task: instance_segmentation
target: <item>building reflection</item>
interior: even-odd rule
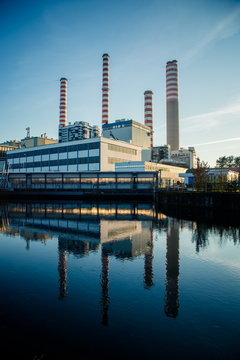
[[[165,314],[170,317],[177,317],[179,305],[179,291],[178,287],[179,267],[179,221],[172,219],[168,219],[164,215],[156,214],[149,204],[104,204],[39,204],[31,203],[29,204],[10,204],[8,210],[7,231],[11,234],[21,235],[26,241],[28,250],[31,241],[38,241],[45,242],[53,238],[58,238],[58,248],[59,300],[65,299],[68,295],[68,256],[71,254],[79,258],[89,256],[92,252],[101,251],[101,296],[100,303],[103,326],[108,326],[109,322],[110,298],[110,260],[112,256],[123,261],[142,256],[144,257],[142,279],[144,288],[150,290],[154,283],[154,275],[153,260],[154,256],[153,239],[154,227],[167,232],[166,273],[166,283]]]
[[[179,221],[170,217],[169,222],[169,227],[168,225],[166,244],[167,242],[166,257],[166,288],[165,309],[165,314],[169,317],[175,318],[178,316],[179,302]]]

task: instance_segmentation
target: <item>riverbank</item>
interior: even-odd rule
[[[208,222],[212,222],[220,224],[228,224],[239,225],[240,221],[239,219],[240,205],[240,193],[218,192],[192,192],[170,191],[161,191],[158,193],[156,206],[158,211],[163,212],[169,216],[186,219],[187,220],[192,220]]]

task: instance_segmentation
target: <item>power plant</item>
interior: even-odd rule
[[[154,126],[153,121],[153,90],[144,91],[144,124],[130,119],[120,119],[110,122],[109,99],[109,73],[110,55],[105,52],[102,57],[102,108],[101,131],[97,125],[91,125],[87,122],[83,121],[68,122],[67,110],[68,96],[68,80],[65,76],[60,79],[59,129],[58,143],[52,144],[32,143],[32,147],[11,150],[7,154],[7,160],[10,165],[10,172],[48,172],[95,171],[134,171],[134,167],[143,169],[143,171],[158,171],[159,167],[154,167],[149,163],[161,163],[165,161],[165,166],[186,168],[195,163],[196,153],[193,148],[183,153],[183,149],[179,149],[179,123],[178,100],[178,72],[176,60],[168,61],[166,65],[166,89],[167,111],[167,145],[161,146],[154,146],[153,141]],[[169,174],[175,173],[174,169],[169,169]],[[185,157],[193,157],[188,159]]]

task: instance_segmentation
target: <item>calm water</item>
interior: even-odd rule
[[[93,358],[120,359],[239,359],[240,311],[240,247],[239,228],[231,226],[220,226],[175,219],[154,211],[149,204],[105,204],[41,203],[11,204],[0,207],[0,282],[1,286],[0,309],[0,338],[1,354],[5,351],[4,359],[16,358],[33,359],[88,359]]]

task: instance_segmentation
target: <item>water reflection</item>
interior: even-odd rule
[[[110,299],[109,296],[109,256],[107,252],[103,247],[102,249],[101,255],[102,265],[102,273],[101,278],[102,296],[101,302],[102,310],[102,324],[106,327],[109,323],[109,315],[108,315]]]
[[[175,219],[170,219],[168,228],[167,233],[167,241],[166,264],[166,293],[165,310],[165,314],[170,317],[176,318],[178,314],[179,302],[179,288],[178,284],[179,270],[179,222]]]
[[[110,324],[109,316],[111,301],[111,293],[109,278],[111,269],[110,264],[111,255],[122,261],[128,259],[132,260],[140,256],[144,256],[142,282],[145,290],[151,290],[154,285],[154,243],[153,239],[155,230],[166,234],[166,268],[165,299],[164,310],[167,317],[174,318],[178,317],[180,304],[179,295],[179,231],[186,228],[192,231],[192,240],[195,244],[197,252],[209,245],[208,236],[213,233],[218,235],[220,244],[229,237],[234,240],[234,244],[239,243],[239,228],[230,227],[213,226],[196,222],[191,222],[168,217],[155,211],[151,204],[122,204],[50,203],[10,203],[0,208],[0,231],[12,236],[21,236],[26,242],[26,247],[29,251],[31,241],[38,241],[45,243],[53,238],[57,238],[58,244],[58,263],[59,289],[58,300],[67,299],[68,293],[68,256],[72,254],[79,259],[89,256],[92,252],[101,252],[101,272],[100,276],[101,296],[100,302],[102,323],[106,327]]]
[[[61,249],[59,245],[58,255],[59,254],[58,270],[59,274],[59,299],[61,300],[67,297],[67,257],[67,253],[66,251]]]

